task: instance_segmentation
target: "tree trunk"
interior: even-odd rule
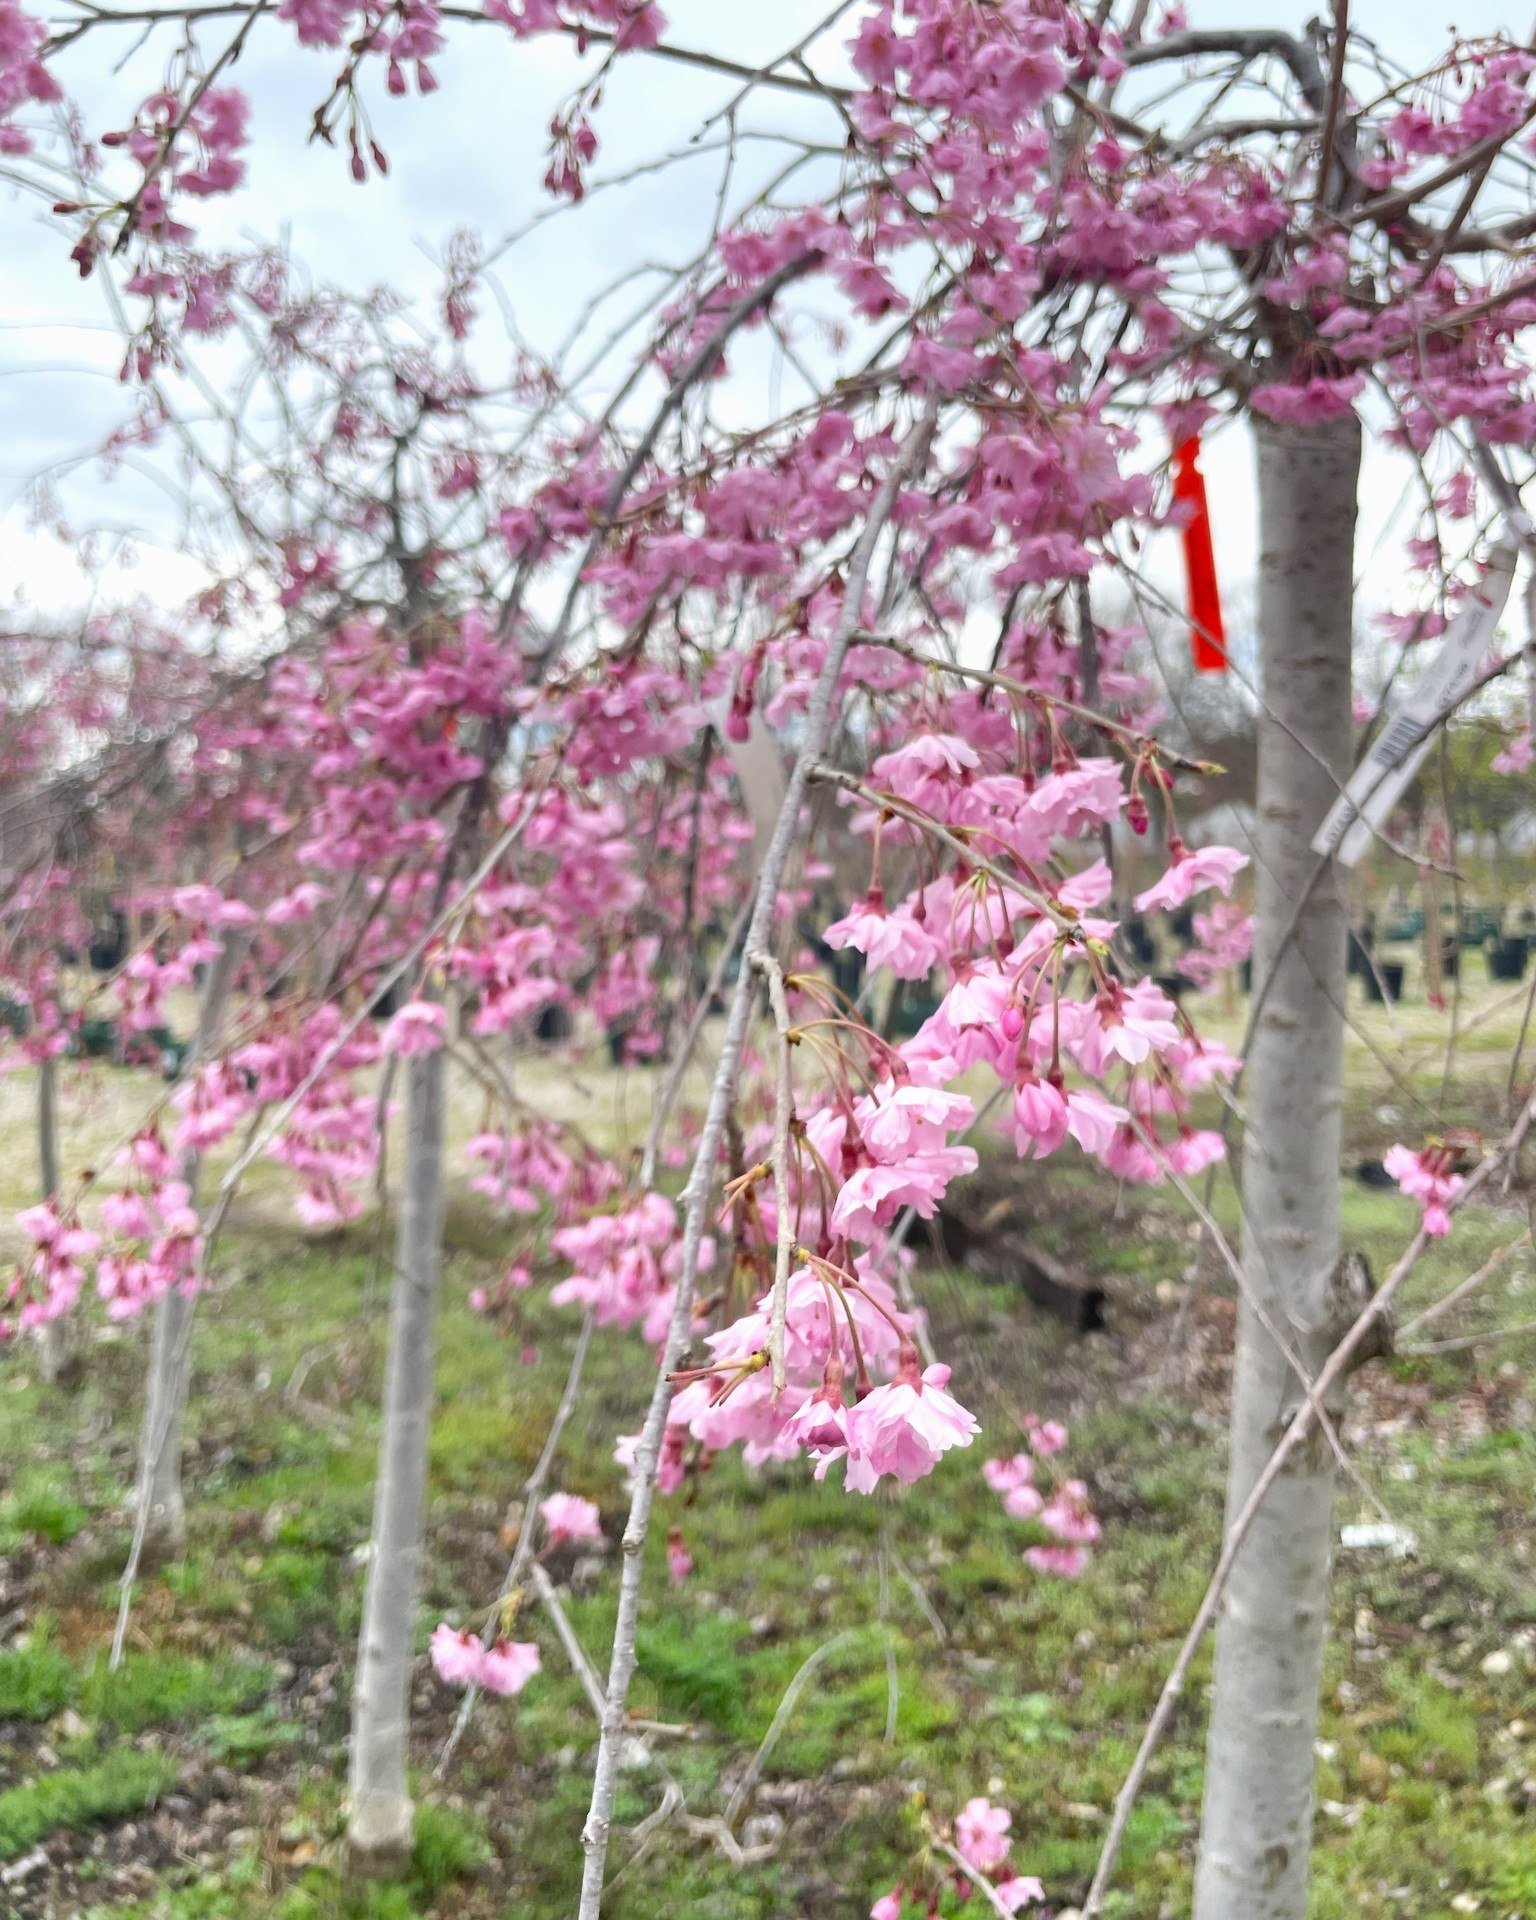
[[[1259,724],[1255,984],[1270,980],[1247,1060],[1247,1120],[1242,1171],[1244,1299],[1239,1310],[1227,1495],[1228,1524],[1245,1500],[1303,1393],[1265,1317],[1313,1372],[1333,1346],[1334,1272],[1340,1250],[1339,1186],[1346,911],[1340,876],[1331,868],[1308,894],[1317,859],[1308,844],[1350,768],[1353,551],[1360,454],[1359,423],[1352,419],[1307,426],[1256,425],[1260,528],[1259,618],[1264,705]],[[1327,1612],[1334,1474],[1329,1445],[1315,1433],[1280,1474],[1235,1564],[1218,1627],[1194,1920],[1302,1920],[1307,1898],[1316,1728]]]
[[[434,1340],[442,1252],[445,1053],[441,1048],[410,1060],[406,1078],[407,1136],[390,1315],[390,1331],[378,1469],[353,1706],[347,1839],[352,1866],[361,1873],[387,1872],[403,1864],[410,1852],[414,1817],[406,1769],[410,1678],[433,1392]]]
[[[58,1074],[56,1057],[50,1054],[38,1063],[38,1151],[41,1197],[46,1201],[56,1197],[62,1183],[58,1135]],[[49,1384],[60,1383],[69,1368],[71,1356],[66,1317],[59,1316],[44,1323],[37,1331],[39,1369],[42,1379]]]
[[[178,1558],[186,1545],[182,1478],[182,1427],[191,1369],[191,1338],[196,1299],[174,1288],[161,1295],[154,1305],[150,1363],[141,1436],[137,1494],[142,1516],[142,1537],[136,1565],[146,1570]],[[235,977],[250,942],[244,933],[230,929],[206,976],[197,1026],[183,1071],[190,1075],[217,1046]],[[183,1156],[180,1173],[197,1207],[202,1155],[189,1149]]]

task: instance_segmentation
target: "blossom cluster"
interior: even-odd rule
[[[541,1668],[538,1644],[497,1638],[488,1644],[470,1630],[456,1631],[445,1622],[437,1626],[430,1640],[430,1654],[435,1671],[446,1684],[462,1687],[472,1685],[498,1696],[518,1695]]]
[[[1035,1483],[1035,1463],[1060,1451],[1067,1443],[1067,1433],[1060,1423],[1027,1417],[1025,1424],[1030,1450],[985,1461],[982,1472],[988,1486],[1002,1497],[1003,1508],[1011,1518],[1039,1523],[1049,1537],[1046,1542],[1027,1547],[1023,1558],[1036,1570],[1070,1579],[1077,1578],[1087,1566],[1087,1549],[1101,1537],[1101,1525],[1091,1510],[1087,1488],[1081,1480],[1070,1479],[1042,1490]]]
[[[1045,1898],[1043,1886],[1037,1877],[1020,1873],[1010,1862],[1012,1814],[979,1795],[968,1801],[954,1820],[952,1846],[959,1863],[936,1884],[900,1883],[878,1898],[870,1909],[870,1920],[902,1920],[905,1914],[937,1913],[939,1896],[950,1890],[961,1902],[968,1899],[974,1886],[967,1873],[982,1877],[987,1882],[992,1909],[1014,1913]]]
[[[1402,1144],[1395,1144],[1386,1153],[1383,1163],[1385,1170],[1405,1194],[1419,1202],[1423,1210],[1422,1231],[1431,1238],[1444,1238],[1450,1231],[1450,1207],[1465,1186],[1465,1179],[1454,1171],[1455,1149],[1440,1145],[1430,1145],[1417,1152]]]

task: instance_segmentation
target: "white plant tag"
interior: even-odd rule
[[[733,766],[754,831],[755,853],[760,861],[771,838],[784,803],[787,785],[782,757],[774,737],[755,708],[749,717],[747,741],[733,741],[727,729],[728,700],[719,702],[711,716],[724,749]]]
[[[1388,718],[1310,843],[1314,852],[1335,857],[1345,868],[1355,866],[1410,784],[1431,748],[1438,726],[1469,691],[1488,652],[1511,587],[1518,549],[1507,537],[1495,545],[1483,577],[1447,629],[1438,652],[1403,703]]]

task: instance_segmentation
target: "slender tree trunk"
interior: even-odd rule
[[[182,1478],[182,1427],[191,1369],[191,1339],[196,1299],[174,1288],[161,1295],[153,1309],[150,1364],[141,1436],[137,1494],[142,1532],[136,1566],[149,1569],[180,1557],[186,1543]],[[206,976],[197,1026],[184,1068],[188,1075],[217,1047],[235,977],[249,945],[247,935],[230,929]],[[189,1149],[183,1156],[180,1172],[197,1207],[202,1155]]]
[[[1353,551],[1360,455],[1359,423],[1351,419],[1304,427],[1257,425],[1261,547],[1259,611],[1264,706],[1259,725],[1255,981],[1274,976],[1249,1052],[1243,1173],[1245,1298],[1239,1310],[1227,1501],[1229,1526],[1304,1395],[1265,1317],[1314,1373],[1332,1346],[1340,1236],[1339,1187],[1346,911],[1340,877],[1332,870],[1308,893],[1317,861],[1308,844],[1351,763],[1350,691]],[[1219,1624],[1194,1920],[1303,1920],[1307,1895],[1316,1730],[1327,1610],[1334,1480],[1331,1450],[1315,1431],[1277,1479],[1235,1564]]]
[[[390,1329],[378,1471],[354,1695],[349,1788],[348,1843],[353,1869],[365,1873],[393,1870],[409,1856],[414,1813],[407,1776],[409,1691],[433,1395],[434,1343],[442,1249],[445,1052],[440,1049],[411,1059],[406,1076],[407,1135],[390,1314]]]
[[[38,1152],[41,1196],[45,1201],[53,1198],[61,1187],[61,1171],[58,1134],[58,1074],[56,1057],[49,1055],[38,1064]],[[44,1323],[37,1331],[39,1372],[46,1383],[56,1384],[64,1377],[71,1358],[66,1319],[61,1316]]]

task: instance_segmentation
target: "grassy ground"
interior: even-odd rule
[[[1016,1859],[1063,1909],[1082,1896],[1110,1802],[1217,1551],[1231,1298],[1176,1203],[1131,1196],[1112,1209],[1102,1183],[1066,1163],[1026,1177],[1040,1233],[1111,1285],[1107,1329],[1080,1340],[1003,1288],[934,1268],[920,1282],[967,1399],[987,1420],[987,1451],[1011,1450],[1012,1420],[1027,1407],[1073,1421],[1072,1468],[1090,1481],[1106,1538],[1085,1578],[1071,1586],[1032,1574],[1019,1555],[1027,1539],[964,1460],[900,1495],[859,1501],[789,1470],[756,1476],[723,1459],[680,1513],[697,1571],[674,1589],[653,1541],[633,1709],[674,1729],[649,1743],[688,1799],[611,1891],[605,1911],[622,1919],[851,1920],[911,1864],[924,1822],[985,1791],[1015,1809]],[[486,1705],[445,1782],[429,1776],[456,1704],[421,1661],[415,1700],[422,1808],[412,1872],[400,1881],[348,1893],[335,1875],[350,1670],[369,1508],[387,1287],[374,1226],[318,1241],[282,1225],[274,1189],[258,1188],[201,1304],[188,1455],[190,1553],[141,1590],[125,1668],[106,1672],[115,1578],[124,1558],[143,1331],[101,1330],[75,1391],[45,1389],[12,1357],[0,1388],[0,1912],[97,1920],[471,1920],[570,1913],[594,1742],[592,1715],[545,1616],[527,1615],[545,1670],[518,1702]],[[1536,1467],[1529,1347],[1375,1365],[1358,1383],[1347,1435],[1366,1481],[1418,1552],[1341,1551],[1325,1694],[1314,1915],[1323,1920],[1536,1915],[1536,1592],[1530,1555]],[[545,1435],[574,1337],[571,1321],[534,1299],[510,1340],[493,1339],[463,1302],[505,1257],[502,1230],[463,1197],[452,1208],[422,1629],[494,1591],[506,1558],[507,1505]],[[1371,1011],[1353,1044],[1349,1166],[1440,1116],[1497,1132],[1518,1011],[1476,987],[1448,1081],[1424,1010]],[[1136,1920],[1186,1912],[1208,1669],[1203,1663],[1133,1821],[1113,1913]],[[599,1338],[555,1483],[598,1501],[611,1538],[623,1519],[611,1439],[634,1426],[649,1376],[634,1338]],[[1519,1193],[1471,1211],[1413,1285],[1424,1300],[1520,1230],[1526,1199]],[[577,1637],[601,1666],[612,1618],[613,1556],[552,1562]],[[1381,1271],[1412,1227],[1411,1207],[1345,1178],[1348,1234]],[[736,1825],[747,1856],[733,1864],[701,1823],[720,1813],[804,1662],[818,1652]],[[664,1782],[637,1747],[624,1771],[611,1867],[623,1869]],[[1519,1259],[1508,1283],[1443,1331],[1532,1318],[1536,1287]],[[644,1091],[605,1083],[580,1093],[606,1130],[644,1115]],[[8,1111],[0,1178],[7,1202],[27,1196],[24,1115]],[[117,1120],[76,1091],[68,1112],[81,1143]],[[1344,1489],[1340,1523],[1380,1517],[1356,1487]],[[1217,1216],[1235,1226],[1232,1194],[1218,1188]]]

